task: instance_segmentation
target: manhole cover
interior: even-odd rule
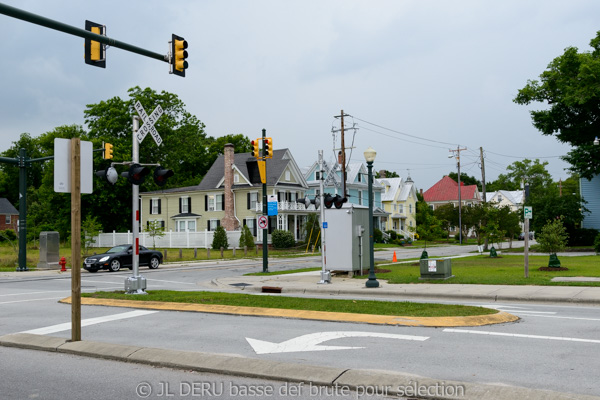
[[[251,286],[251,284],[245,283],[237,283],[233,284],[230,284],[230,286],[243,287],[247,286]]]

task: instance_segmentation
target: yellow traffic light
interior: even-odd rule
[[[270,137],[268,137],[264,139],[264,144],[263,142],[265,153],[265,158],[273,158],[273,149],[272,138]]]
[[[187,41],[183,38],[176,35],[172,34],[171,49],[171,55],[172,73],[179,76],[185,77],[185,71],[188,67],[188,62],[185,60],[188,56],[188,52],[184,49],[187,49],[188,45]]]
[[[105,143],[104,146],[104,159],[112,159],[113,157],[113,145],[109,143]]]
[[[252,141],[251,140],[252,150],[252,156],[257,158],[257,159],[261,158],[260,153],[260,139],[256,139]]]
[[[103,68],[105,68],[106,64],[105,53],[105,48],[103,44],[97,41],[87,38],[86,37],[84,46],[85,46],[84,53],[85,63],[91,65]],[[85,25],[85,30],[89,31],[95,34],[105,36],[105,28],[103,25],[92,22],[86,20]]]

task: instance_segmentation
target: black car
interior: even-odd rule
[[[82,267],[90,272],[96,272],[101,269],[107,269],[112,272],[119,271],[122,267],[133,268],[132,261],[133,245],[124,244],[113,247],[103,254],[94,255],[86,258]],[[139,249],[139,266],[147,266],[152,269],[157,269],[163,260],[163,256],[160,251],[150,250],[140,244]]]

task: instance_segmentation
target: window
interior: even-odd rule
[[[214,219],[210,219],[212,220],[207,221],[207,229],[210,231],[215,231],[218,226],[220,226],[220,220]]]
[[[399,204],[398,207],[400,215],[401,214],[405,213],[404,212],[403,208],[403,204]]]
[[[502,202],[503,198],[502,195],[499,194],[497,198],[498,202]]]
[[[218,211],[222,211],[224,210],[223,199],[224,195],[216,195],[216,210]]]
[[[236,174],[234,174],[234,178],[233,181],[235,184],[239,183],[239,176],[236,172]]]
[[[188,213],[190,212],[189,205],[189,197],[181,197],[180,200],[180,213]]]
[[[223,205],[223,200],[224,196],[223,194],[219,194],[213,195],[215,194],[211,195],[205,195],[205,211],[222,211],[224,210]]]
[[[256,237],[257,235],[257,233],[256,222],[254,218],[248,218],[244,220],[245,225],[248,226],[249,229],[252,235]]]
[[[208,195],[207,197],[206,195],[207,207],[207,211],[215,211],[215,195]]]
[[[285,179],[286,181],[290,181],[291,177],[290,171],[288,170],[286,170],[285,173]]]
[[[359,183],[362,182],[362,176],[363,174],[359,172],[357,178],[357,179]]]
[[[289,201],[291,202],[295,202],[297,198],[297,193],[295,192],[290,192],[290,197]]]
[[[7,225],[11,224],[11,214],[10,216],[9,214],[5,216],[5,222]]]
[[[179,232],[195,232],[196,230],[196,221],[194,220],[178,220],[176,223],[176,231]]]
[[[361,190],[358,190],[358,205],[363,205],[363,201],[362,192]]]
[[[150,214],[161,214],[161,199],[156,198],[152,198],[150,201]]]
[[[256,192],[252,192],[247,194],[247,209],[256,209],[256,207],[258,199],[258,193]]]
[[[320,171],[316,171],[315,174],[315,180],[320,180],[321,178],[321,173]]]
[[[412,204],[409,204],[409,214],[412,214]]]

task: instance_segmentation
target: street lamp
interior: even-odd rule
[[[369,206],[369,254],[370,264],[368,281],[366,283],[366,288],[375,288],[379,287],[379,283],[376,278],[374,267],[374,239],[373,216],[373,174],[372,172],[373,162],[376,156],[376,151],[370,147],[364,151],[364,156],[367,163],[368,173],[368,184]]]

